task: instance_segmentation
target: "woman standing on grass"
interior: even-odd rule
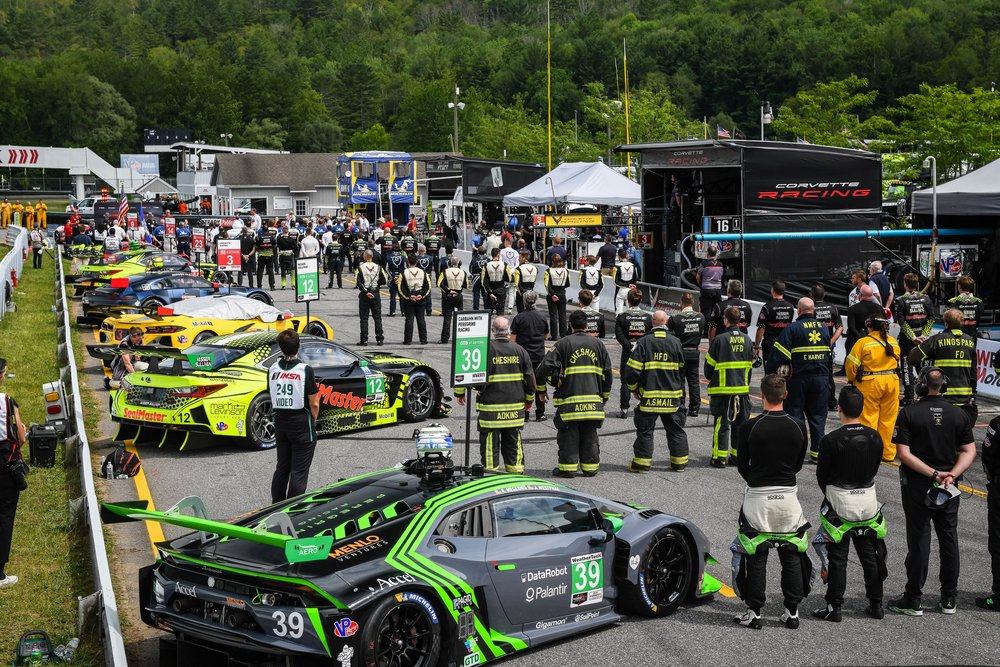
[[[17,403],[4,393],[0,393],[0,450],[0,588],[11,586],[17,583],[18,577],[5,572],[5,567],[9,559],[16,510],[22,486],[9,470],[9,465],[21,462],[21,447],[25,440],[25,428],[20,416]],[[0,385],[6,376],[7,364],[5,359],[0,359]]]

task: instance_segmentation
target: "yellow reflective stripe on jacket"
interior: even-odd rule
[[[830,347],[826,345],[818,345],[814,346],[804,346],[796,347],[791,350],[792,354],[799,353],[807,353],[820,352],[825,353],[830,352]],[[775,347],[779,347],[776,342]],[[786,348],[780,348],[783,350]]]
[[[973,360],[953,359],[950,360],[946,359],[934,360],[934,366],[943,368],[946,367],[956,367],[960,368],[965,367],[971,367],[973,364]]]
[[[649,362],[645,362],[645,370],[678,370],[682,367],[680,362],[669,362],[651,361]]]
[[[519,403],[501,404],[485,404],[481,403],[477,404],[477,411],[482,412],[507,411],[519,410],[524,408],[524,402]]]
[[[974,390],[970,387],[953,387],[949,386],[945,392],[943,396],[964,395],[972,395]]]
[[[734,395],[749,394],[749,384],[745,385],[737,386],[726,386],[710,387],[706,390],[708,395]]]
[[[504,373],[502,374],[491,374],[488,379],[490,383],[495,382],[500,382],[515,381],[520,382],[524,381],[524,373]]]
[[[588,411],[582,412],[558,413],[561,420],[566,421],[593,420],[604,419],[605,416],[603,411]]]
[[[715,368],[717,371],[731,369],[748,369],[752,367],[752,361],[735,361],[733,362],[723,362],[715,364]]]
[[[510,428],[523,427],[525,423],[523,415],[522,418],[504,421],[480,419],[477,421],[480,428],[488,429],[495,428]]]
[[[574,367],[568,368],[564,371],[564,375],[589,374],[595,374],[603,376],[605,371],[601,367],[595,366],[576,366]]]
[[[632,357],[630,357],[626,364],[629,367],[641,372],[646,368],[644,362],[639,361]]]
[[[790,351],[781,344],[779,342],[775,342],[773,346],[773,350],[777,350],[779,352],[783,355],[790,359],[792,355]]]
[[[683,390],[640,390],[640,395],[644,398],[680,398],[683,394]]]
[[[553,406],[568,405],[582,403],[587,403],[602,402],[603,399],[597,395],[581,395],[577,396],[560,398],[554,398],[552,402]]]
[[[708,365],[715,367],[717,363],[713,357],[709,354],[706,354],[705,361]]]

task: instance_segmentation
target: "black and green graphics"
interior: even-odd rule
[[[623,611],[652,615],[670,613],[681,600],[711,593],[717,582],[704,572],[709,546],[700,531],[689,522],[652,510],[641,510],[534,478],[458,473],[445,483],[433,485],[409,471],[416,467],[368,474],[333,484],[225,523],[209,521],[194,501],[199,519],[185,515],[185,506],[152,513],[132,504],[106,506],[103,515],[110,520],[156,520],[197,531],[159,545],[160,561],[142,571],[143,621],[174,634],[179,642],[196,640],[231,655],[263,654],[326,658],[342,665],[381,664],[374,656],[391,651],[402,665],[445,664],[475,665],[617,621]],[[671,538],[685,558],[676,560],[678,590],[664,590],[664,578],[647,591],[642,582]]]

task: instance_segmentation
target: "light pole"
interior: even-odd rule
[[[608,143],[607,154],[607,162],[608,166],[611,166],[611,149],[612,145],[611,126],[611,121],[613,116],[622,106],[622,102],[619,100],[611,100],[608,104],[606,112],[602,113],[602,116],[607,120],[607,139]]]
[[[219,137],[225,141],[225,145],[228,146],[229,144],[229,140],[233,138],[233,134],[231,133],[221,133]]]
[[[448,108],[453,110],[454,125],[453,144],[453,149],[455,153],[459,153],[459,110],[464,110],[465,106],[465,103],[459,101],[460,89],[456,85],[454,95],[454,101],[448,103]]]
[[[939,274],[939,261],[938,256],[939,250],[937,246],[938,236],[937,213],[937,183],[936,160],[935,156],[927,156],[923,162],[923,168],[930,168],[932,181],[932,242],[931,255],[928,262],[933,266],[932,271],[932,278],[937,284],[937,278]]]
[[[768,100],[761,105],[760,115],[760,119],[761,141],[763,141],[765,137],[764,133],[765,131],[765,125],[771,123],[773,119],[773,111]]]

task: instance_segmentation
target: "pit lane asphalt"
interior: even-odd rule
[[[865,617],[862,573],[855,554],[851,554],[843,623],[833,624],[812,619],[810,611],[823,606],[824,585],[817,578],[810,596],[800,605],[801,629],[791,632],[778,623],[781,604],[778,558],[771,556],[763,632],[736,627],[731,618],[744,610],[738,599],[718,594],[712,600],[686,605],[666,619],[627,618],[618,626],[527,652],[506,662],[523,666],[560,664],[591,665],[696,664],[995,664],[999,657],[996,645],[1000,614],[976,609],[972,599],[987,592],[991,582],[986,530],[986,499],[965,492],[961,502],[959,530],[962,563],[957,614],[951,617],[937,612],[937,541],[932,539],[932,558],[924,596],[925,615],[919,619],[887,613],[881,622]],[[572,480],[570,486],[607,497],[657,508],[694,521],[710,539],[717,564],[710,573],[731,586],[730,547],[745,485],[735,469],[710,469],[711,435],[704,405],[701,417],[687,420],[691,462],[683,474],[669,471],[664,432],[657,430],[654,470],[646,475],[629,474],[625,468],[632,456],[633,420],[617,418],[619,345],[611,338],[606,341],[617,374],[601,432],[602,468],[597,478]],[[152,498],[162,511],[190,494],[202,497],[212,518],[225,519],[268,503],[274,452],[251,452],[226,443],[196,450],[139,449]],[[320,440],[310,475],[310,487],[388,466],[412,455],[412,424],[402,424]],[[336,341],[362,352],[385,351],[417,358],[448,374],[451,348],[440,344],[402,346],[403,317],[385,318],[386,346],[358,348],[357,293],[346,279],[343,289],[322,290],[321,299],[311,305],[312,313],[334,325]],[[149,538],[141,523],[110,526],[120,562],[116,584],[120,607],[134,625],[139,623],[135,592],[137,568],[153,561]],[[889,578],[885,583],[885,603],[903,593],[905,540],[896,468],[883,464],[875,484],[888,521]],[[548,479],[556,462],[555,430],[552,421],[528,423],[524,430],[526,474]],[[132,627],[126,633],[133,664],[156,664],[155,631]],[[799,495],[806,516],[817,526],[821,496],[811,464],[799,474]],[[101,482],[106,500],[137,498],[132,481]],[[453,416],[439,420],[451,429],[458,442],[464,442],[464,409],[453,403]],[[295,303],[292,289],[275,291],[275,303],[300,315],[305,306]],[[984,492],[985,480],[978,459],[967,474],[967,485]],[[986,405],[976,431],[977,444],[998,407]],[[428,318],[428,340],[438,341],[442,320],[438,315]],[[84,372],[92,386],[99,380],[93,365]],[[113,434],[109,418],[103,419],[102,433]],[[473,414],[473,462],[478,458]],[[836,413],[831,413],[827,431],[837,427]],[[184,531],[166,526],[168,538]],[[753,411],[760,411],[759,400],[753,399]]]

